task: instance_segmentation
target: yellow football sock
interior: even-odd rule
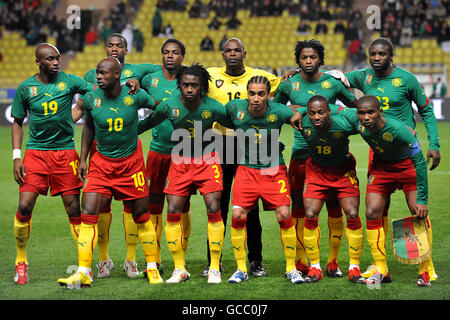
[[[389,233],[389,220],[388,216],[383,216],[383,227],[385,239],[384,241],[385,247],[385,251],[386,249],[387,241]]]
[[[363,241],[364,241],[362,225],[359,217],[352,219],[347,218],[347,222],[346,235],[348,241],[349,251],[349,263],[355,265],[359,265],[363,247]]]
[[[296,232],[296,256],[303,264],[307,265],[308,263],[307,257],[304,245],[304,218],[296,218],[292,217]]]
[[[74,240],[77,246],[78,240],[80,229],[81,224],[70,224],[70,228],[71,234]]]
[[[293,224],[292,218],[277,221],[280,225],[280,235],[284,251],[286,262],[286,272],[289,272],[296,268],[295,264],[296,252],[295,248],[296,244],[296,233],[295,228]]]
[[[236,219],[232,218],[231,239],[234,254],[237,264],[237,268],[247,273],[246,256],[246,242],[247,238],[246,227],[246,218],[242,219]]]
[[[97,241],[98,249],[99,261],[104,261],[108,260],[109,256],[109,245],[110,229],[112,218],[112,212],[100,212],[97,225],[98,231],[98,243]]]
[[[430,256],[426,261],[428,266],[428,271],[430,275],[432,281],[437,279],[434,276],[436,273],[432,259],[432,258],[431,254]],[[429,216],[427,216],[427,222],[426,220],[427,225],[427,229],[429,242],[431,251],[432,253],[433,237],[431,225],[431,222]],[[421,273],[420,270],[422,266],[421,264],[419,267],[419,274]]]
[[[222,251],[224,236],[224,232],[225,228],[219,211],[218,213],[212,214],[208,213],[208,219],[207,232],[210,251],[211,262],[210,263],[210,269],[220,270],[220,260]]]
[[[139,243],[138,228],[133,218],[132,213],[127,212],[123,211],[123,223],[125,231],[126,252],[126,260],[131,261],[136,261],[136,252],[137,244]]]
[[[177,214],[167,214],[167,222],[165,228],[165,234],[169,250],[172,256],[174,263],[174,269],[180,268],[185,271],[185,259],[182,248],[182,244],[183,238],[181,222],[181,213]]]
[[[188,245],[189,238],[191,233],[191,217],[190,212],[183,212],[181,216],[181,219],[183,231],[183,238],[182,247],[184,256],[186,256],[187,249]]]
[[[98,232],[97,223],[93,224],[90,224],[82,222],[80,227],[80,231],[78,241],[78,250],[79,266],[81,267],[90,268],[91,266],[93,254],[95,248],[97,244],[98,238]]]
[[[160,264],[161,262],[161,240],[163,229],[163,215],[164,214],[161,213],[157,214],[150,214],[150,218],[155,228],[156,235],[157,241],[157,249],[156,262]]]
[[[142,247],[145,258],[147,263],[156,262],[157,247],[156,234],[155,229],[152,222],[148,216],[147,221],[143,222],[137,221],[138,223],[136,224],[138,236]]]
[[[318,219],[306,218],[305,217],[304,238],[304,242],[306,250],[307,256],[309,259],[311,264],[316,264],[320,263],[320,250],[319,246],[320,234],[320,229],[318,225]]]
[[[381,274],[386,275],[388,271],[386,259],[385,248],[384,243],[385,245],[385,233],[383,229],[382,223],[382,219],[377,219],[375,220],[367,220],[367,224],[366,233],[368,244],[369,244],[374,262],[378,269]]]
[[[345,228],[344,215],[340,217],[328,217],[329,239],[329,252],[328,263],[333,261],[333,259],[337,261],[338,255],[343,238]]]
[[[20,222],[15,216],[14,223],[14,233],[17,253],[15,262],[16,266],[19,262],[24,262],[28,264],[26,252],[31,230],[32,223],[32,219],[25,222]]]

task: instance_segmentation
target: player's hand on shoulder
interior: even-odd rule
[[[134,94],[138,92],[140,88],[140,84],[138,80],[136,79],[129,79],[128,81],[127,79],[126,85],[130,88],[128,92],[130,94]]]
[[[350,88],[350,84],[347,78],[343,72],[339,70],[331,70],[325,72],[336,79],[340,80],[347,88]]]
[[[290,122],[291,126],[295,129],[299,131],[303,130],[302,129],[302,118],[303,118],[300,112],[296,111],[295,111],[293,116],[291,117]]]
[[[293,76],[300,72],[299,70],[292,70],[288,71],[284,74],[281,77],[281,82],[285,82],[286,81]]]

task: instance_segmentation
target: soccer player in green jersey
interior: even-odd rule
[[[161,70],[161,66],[149,63],[137,64],[126,63],[125,58],[128,52],[128,44],[126,39],[120,33],[114,33],[107,37],[105,51],[107,57],[113,57],[118,59],[121,65],[122,69],[120,80],[122,84],[125,83],[131,87],[129,92],[134,93],[136,88],[146,75]],[[102,278],[109,277],[111,271],[114,267],[114,263],[109,256],[109,249],[110,229],[112,217],[111,205],[109,202],[99,215],[98,227],[99,233],[98,247],[99,261],[97,265],[98,271],[98,278]],[[135,255],[137,246],[139,241],[136,236],[137,232],[137,227],[131,215],[131,209],[124,204],[123,216],[123,220],[125,232],[126,256],[123,267],[126,272],[128,277],[136,278],[139,274]],[[82,105],[84,97],[80,97],[73,111],[74,122],[78,121],[83,115],[83,110]],[[96,68],[87,71],[83,78],[90,83],[97,84],[97,79]]]
[[[295,49],[295,60],[301,71],[284,82],[278,87],[274,101],[282,103],[290,103],[306,107],[309,99],[315,95],[323,95],[332,105],[338,99],[349,107],[355,107],[356,97],[338,80],[326,73],[320,71],[320,67],[324,65],[325,47],[318,41],[313,39],[304,41],[297,41]],[[297,267],[302,273],[307,274],[309,270],[309,266],[303,241],[303,234],[305,213],[302,195],[305,177],[305,163],[310,154],[308,146],[300,131],[294,130],[294,142],[289,170],[291,181],[292,205],[292,215],[297,233]],[[339,250],[343,239],[345,227],[342,211],[335,195],[331,194],[326,203],[328,213],[329,243],[330,247],[326,270],[327,274],[331,277],[341,277],[342,273],[337,262]]]
[[[12,127],[12,139],[15,181],[20,185],[19,192],[19,204],[14,223],[14,230],[17,252],[14,281],[18,284],[27,284],[29,280],[28,271],[28,264],[26,252],[31,230],[32,214],[38,195],[47,195],[49,188],[52,196],[60,195],[69,218],[73,239],[77,242],[80,225],[80,211],[79,196],[82,185],[77,176],[77,169],[79,162],[79,156],[75,149],[73,138],[74,130],[71,112],[74,94],[85,94],[93,89],[82,79],[77,76],[60,71],[61,56],[57,48],[52,45],[44,43],[37,46],[35,54],[39,72],[21,83],[16,92],[12,106],[11,116],[15,118]],[[21,158],[21,150],[23,139],[23,126],[24,120],[28,115],[30,124],[29,137],[23,162]]]
[[[144,174],[145,166],[142,150],[138,142],[138,109],[154,107],[156,102],[142,89],[134,95],[129,95],[126,87],[121,85],[120,78],[122,69],[120,63],[116,58],[109,57],[100,61],[97,67],[97,81],[100,88],[85,96],[83,106],[85,110],[86,120],[82,135],[81,154],[79,169],[79,177],[84,182],[80,233],[78,241],[78,254],[79,264],[78,271],[69,277],[57,279],[61,286],[72,287],[79,285],[83,287],[89,287],[91,282],[89,276],[93,253],[98,239],[98,230],[97,225],[99,212],[113,197],[120,201],[124,201],[131,209],[134,221],[137,225],[137,233],[143,249],[147,264],[149,283],[156,284],[163,282],[156,267],[156,233],[148,212],[148,188]],[[91,156],[88,172],[86,161],[94,139],[94,135],[97,142],[97,151]]]
[[[423,89],[415,76],[409,72],[393,64],[394,48],[390,40],[385,38],[378,38],[371,43],[368,49],[371,68],[358,70],[345,74],[351,87],[359,89],[366,95],[373,95],[378,97],[385,115],[390,115],[400,120],[413,129],[415,129],[416,125],[412,105],[412,101],[416,104],[419,114],[423,120],[428,133],[429,147],[427,154],[427,164],[432,159],[431,171],[439,165],[440,160],[438,128],[432,105],[426,96]],[[384,231],[388,234],[388,217],[389,199],[388,204],[385,208],[384,217]],[[433,263],[429,263],[431,280],[436,280],[437,276],[434,268]],[[364,274],[365,278],[369,276],[376,270],[370,267]],[[372,156],[374,151],[370,151],[369,164],[369,169]],[[427,218],[428,224],[431,226],[429,218]],[[430,226],[429,232],[430,236],[432,232]]]
[[[254,76],[264,76],[271,82],[271,96],[273,96],[281,80],[281,78],[261,69],[249,67],[245,63],[245,59],[247,54],[243,42],[237,38],[230,38],[224,44],[222,55],[225,65],[220,67],[209,67],[208,71],[212,79],[210,83],[208,96],[217,100],[224,105],[234,99],[247,99],[247,85],[249,80]],[[227,154],[236,154],[236,142],[233,131],[216,123],[214,129],[223,141],[222,168],[224,172],[224,189],[222,194],[221,207],[222,217],[226,224],[229,208],[233,181],[237,168],[237,163],[236,159],[231,159],[226,162]],[[262,263],[262,229],[259,214],[259,206],[249,211],[247,222],[248,248],[248,259],[250,263],[250,271],[253,276],[265,276],[266,272]],[[208,253],[208,264],[202,272],[202,276],[206,276],[209,269],[210,258]]]
[[[270,83],[266,77],[260,76],[254,76],[248,82],[248,99],[239,99],[231,100],[225,107],[238,141],[238,166],[233,187],[233,207],[231,237],[234,253],[237,264],[237,271],[229,278],[228,283],[239,283],[248,279],[246,260],[246,221],[249,210],[258,205],[258,199],[262,198],[264,210],[274,210],[280,227],[280,233],[286,261],[286,276],[292,283],[297,284],[304,282],[300,272],[295,267],[295,256],[296,236],[290,210],[290,183],[288,173],[278,141],[282,125],[290,122],[293,112],[291,108],[285,105],[269,101]]]
[[[428,218],[428,198],[427,165],[419,144],[409,127],[403,122],[384,114],[380,101],[374,95],[368,95],[360,98],[357,109],[347,110],[343,113],[350,120],[358,125],[360,129],[360,134],[373,150],[374,154],[368,177],[368,181],[366,193],[366,200],[367,238],[378,273],[373,275],[367,279],[365,283],[373,283],[377,278],[383,282],[391,282],[386,262],[385,237],[383,227],[383,212],[390,196],[395,190],[400,189],[405,193],[407,204],[411,214],[423,219]],[[426,287],[430,285],[429,268],[430,258],[419,265],[417,285]]]
[[[163,273],[163,268],[161,260],[160,245],[163,228],[163,212],[165,196],[164,191],[165,183],[170,165],[171,157],[171,151],[175,144],[171,139],[173,128],[171,122],[166,119],[160,124],[152,129],[152,139],[147,157],[146,170],[146,176],[149,180],[150,186],[149,185],[150,216],[156,229],[158,242],[158,253],[157,258],[158,268],[161,274]],[[142,88],[148,92],[158,103],[162,102],[171,97],[179,95],[180,91],[177,85],[176,77],[177,69],[182,65],[186,50],[184,44],[180,41],[176,39],[169,39],[163,43],[161,49],[163,69],[151,74],[145,76],[141,82]],[[185,206],[182,211],[183,238],[183,252],[186,253],[190,232],[190,201],[186,201]]]
[[[170,121],[174,130],[172,137],[182,139],[172,150],[171,162],[164,191],[167,197],[168,204],[165,231],[168,247],[174,261],[174,271],[166,283],[180,283],[188,280],[190,276],[185,267],[185,255],[183,251],[183,231],[181,217],[183,208],[186,202],[196,189],[200,190],[205,202],[208,219],[207,231],[211,258],[211,264],[208,274],[208,283],[221,283],[220,260],[224,236],[224,225],[220,210],[220,201],[223,188],[223,178],[219,156],[215,149],[211,150],[204,135],[208,132],[212,135],[212,128],[215,121],[222,123],[226,122],[226,112],[223,105],[216,100],[207,96],[209,86],[210,76],[206,69],[200,65],[194,64],[189,67],[180,67],[177,74],[177,85],[180,90],[180,95],[171,97],[159,104],[153,113],[139,124],[139,133],[149,129],[161,123],[166,119]]]
[[[346,229],[346,236],[348,240],[349,252],[349,280],[356,283],[363,283],[359,265],[363,243],[363,231],[359,215],[359,184],[355,169],[356,160],[349,151],[349,143],[348,136],[358,134],[355,126],[342,116],[338,114],[332,114],[327,99],[320,95],[314,95],[308,102],[307,109],[300,107],[299,112],[307,113],[308,117],[303,117],[301,132],[310,149],[310,156],[305,165],[305,184],[303,194],[303,200],[305,211],[304,243],[307,255],[311,263],[310,271],[305,278],[305,282],[316,282],[323,278],[320,263],[320,253],[318,243],[320,236],[320,230],[318,224],[318,217],[324,202],[331,193],[336,193],[340,204],[346,215],[347,224]]]

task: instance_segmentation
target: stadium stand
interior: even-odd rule
[[[282,74],[286,70],[296,67],[293,52],[296,41],[313,38],[317,39],[323,43],[326,49],[326,69],[335,68],[347,71],[354,68],[348,56],[348,44],[343,33],[333,33],[338,19],[343,17],[341,8],[337,5],[342,1],[310,1],[328,7],[332,17],[326,21],[328,34],[314,34],[315,27],[322,13],[309,11],[309,19],[304,19],[306,8],[293,6],[297,3],[304,3],[308,1],[292,2],[288,0],[281,2],[286,5],[280,16],[265,15],[263,10],[257,14],[247,1],[235,0],[237,5],[234,10],[236,17],[241,23],[237,29],[227,29],[226,24],[230,15],[221,15],[217,18],[222,24],[218,30],[210,30],[207,25],[220,10],[220,1],[197,0],[209,9],[206,16],[195,18],[189,18],[189,9],[196,0],[189,0],[179,4],[175,1],[153,0],[141,0],[139,9],[135,9],[138,2],[127,0],[133,3],[132,13],[127,15],[127,22],[140,29],[144,36],[144,45],[142,53],[134,51],[127,56],[128,63],[160,62],[160,46],[167,39],[162,35],[152,37],[152,18],[156,9],[161,12],[163,27],[170,23],[174,31],[173,36],[184,42],[187,49],[186,64],[197,61],[207,66],[215,66],[224,64],[217,45],[224,36],[241,38],[246,47],[247,53],[246,64]],[[396,46],[395,63],[414,73],[426,83],[439,75],[447,80],[447,71],[450,66],[450,52],[443,52],[442,37],[424,37],[412,39],[411,47]],[[0,62],[0,88],[14,88],[35,70],[34,57],[34,46],[28,46],[23,32],[7,30],[5,25],[0,25],[0,48],[3,58]],[[86,71],[93,68],[100,59],[104,57],[104,45],[100,40],[99,43],[85,46],[82,52],[76,52],[71,56],[63,55],[65,71],[83,76]],[[401,9],[389,7],[392,1],[377,1],[382,9],[382,19],[388,21],[392,11],[399,17],[405,20],[409,11],[400,16]],[[365,36],[362,40],[364,51],[371,39],[388,34],[385,29],[393,29],[385,23],[379,32],[365,32]],[[207,34],[214,40],[215,50],[208,52],[200,51],[199,43]],[[297,34],[297,28],[300,19],[305,20],[311,29],[310,34]],[[360,8],[366,7],[374,1],[358,1],[356,5]],[[50,33],[47,41],[56,45],[57,40]],[[41,1],[41,5],[52,5],[52,1]],[[424,14],[439,14],[437,10],[430,12],[424,10]],[[449,25],[450,19],[448,13],[443,20]],[[342,22],[347,27],[349,17]],[[404,5],[407,0],[398,1]],[[444,1],[447,9],[449,1]],[[118,1],[104,0],[113,3]]]

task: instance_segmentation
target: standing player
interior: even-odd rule
[[[263,70],[248,67],[244,63],[246,53],[243,42],[236,38],[231,38],[226,41],[222,52],[222,56],[226,66],[208,68],[211,78],[208,96],[217,100],[224,105],[234,99],[247,99],[247,83],[253,76],[260,75],[266,77],[271,82],[271,95],[273,96],[281,80],[277,77]],[[236,151],[236,139],[232,130],[216,123],[214,127],[219,135],[223,136],[223,140],[222,169],[224,173],[224,190],[222,195],[221,206],[222,217],[225,224],[227,220],[232,185],[237,166]],[[262,260],[262,247],[261,234],[262,230],[259,215],[259,208],[257,207],[249,211],[247,223],[248,241],[248,258],[250,263],[251,273],[256,276],[265,276],[266,272],[263,267]],[[210,258],[208,254],[208,264],[201,275],[206,277],[209,267]]]
[[[120,80],[122,84],[136,78],[137,81],[142,81],[145,75],[161,70],[161,66],[148,63],[138,64],[125,63],[125,57],[128,52],[128,44],[126,39],[120,33],[113,33],[107,38],[105,50],[107,57],[117,58],[121,65],[122,71]],[[108,253],[111,222],[112,218],[111,205],[109,202],[102,210],[99,216],[98,223],[99,234],[98,241],[98,245],[99,261],[97,265],[98,271],[98,278],[105,278],[110,276],[110,272],[114,267],[114,263],[110,258]],[[140,240],[136,237],[137,231],[137,227],[131,215],[131,209],[124,202],[123,220],[125,231],[125,239],[127,251],[127,255],[123,267],[126,272],[128,277],[137,277],[139,273],[135,256],[137,245]],[[81,97],[73,111],[75,123],[83,114],[82,102],[83,104],[83,97]],[[83,77],[87,82],[97,84],[97,79],[96,70],[95,68],[88,71]],[[95,140],[92,148],[95,150]]]
[[[160,244],[163,228],[163,222],[162,215],[165,197],[164,190],[165,183],[170,164],[171,154],[174,143],[171,139],[173,128],[170,121],[167,119],[160,124],[152,129],[152,138],[147,158],[146,169],[146,176],[149,180],[149,199],[150,217],[155,227],[157,235],[158,251],[157,258],[158,268],[162,274],[163,270],[161,259],[161,248]],[[168,39],[161,47],[163,69],[151,74],[145,76],[141,83],[143,88],[159,103],[173,96],[180,96],[180,91],[177,86],[176,75],[178,68],[182,65],[186,50],[184,44],[176,39]],[[190,219],[189,206],[190,202],[186,200],[186,205],[182,212],[182,222],[184,234],[183,245],[183,251],[185,255],[190,232]]]
[[[85,94],[93,89],[85,81],[78,77],[60,71],[60,54],[57,48],[49,44],[39,44],[35,50],[36,62],[40,71],[20,84],[13,101],[11,114],[14,119],[12,127],[12,140],[15,180],[20,185],[19,192],[19,204],[14,223],[14,230],[17,252],[14,281],[18,284],[27,284],[29,280],[26,250],[31,231],[32,213],[38,196],[47,194],[49,187],[52,196],[60,195],[69,218],[73,239],[77,242],[80,225],[80,211],[79,196],[82,185],[77,176],[79,157],[75,149],[73,138],[74,130],[71,112],[72,101],[75,94]],[[23,140],[23,121],[29,115],[30,124],[29,137],[23,162],[21,158],[21,148]]]
[[[147,118],[140,122],[140,133],[161,123],[166,119],[170,121],[174,129],[183,134],[181,144],[185,147],[180,150],[172,150],[171,161],[164,192],[167,196],[168,207],[165,231],[166,238],[174,263],[174,271],[166,283],[180,283],[188,280],[190,276],[185,267],[185,255],[183,250],[184,232],[181,221],[182,211],[194,189],[198,189],[203,196],[207,210],[208,222],[207,230],[211,260],[211,266],[208,272],[208,283],[221,283],[220,260],[224,236],[224,225],[220,210],[220,200],[223,187],[222,182],[222,173],[219,156],[215,151],[207,151],[205,142],[202,138],[204,132],[211,129],[215,121],[224,122],[226,118],[226,112],[222,104],[215,100],[206,96],[208,92],[210,77],[206,69],[196,63],[189,67],[180,67],[177,76],[177,85],[181,93],[180,95],[171,97],[159,104],[153,113]]]
[[[349,107],[354,107],[356,98],[340,81],[327,74],[319,71],[320,66],[324,65],[325,49],[319,41],[314,40],[298,41],[295,48],[295,60],[302,72],[293,76],[279,85],[274,101],[285,104],[289,101],[294,104],[306,107],[309,99],[315,95],[322,95],[333,105],[337,98]],[[299,131],[294,130],[294,142],[289,170],[291,180],[292,206],[292,214],[297,234],[297,267],[302,273],[307,274],[309,269],[303,238],[304,221],[305,213],[302,194],[304,185],[306,160],[310,155],[308,145]],[[342,273],[337,262],[339,250],[342,242],[345,228],[342,211],[336,196],[332,194],[326,201],[328,216],[329,238],[330,248],[326,271],[330,277],[341,277]]]
[[[137,225],[137,233],[143,249],[147,264],[149,283],[154,284],[163,282],[156,267],[156,233],[148,213],[148,189],[144,174],[145,166],[142,149],[138,147],[138,109],[145,107],[154,107],[154,100],[141,90],[132,96],[127,93],[128,89],[120,83],[121,67],[120,63],[116,58],[110,57],[100,61],[97,67],[97,81],[100,89],[88,94],[83,100],[86,122],[83,130],[79,176],[84,183],[82,204],[81,225],[78,243],[78,254],[79,264],[78,271],[69,277],[57,279],[61,286],[72,287],[78,284],[82,287],[89,287],[91,282],[88,276],[90,271],[92,257],[97,241],[97,225],[99,212],[113,197],[120,201],[124,201],[131,209],[134,221]],[[95,136],[97,140],[97,150],[90,159],[89,170],[86,176],[87,167],[86,160],[92,145]]]
[[[357,113],[352,110],[346,110],[343,115],[353,114],[353,122],[358,124],[361,135],[370,146],[374,153],[368,176],[369,176],[366,193],[366,200],[367,238],[376,267],[382,282],[391,282],[386,262],[385,243],[382,217],[384,209],[387,204],[391,194],[397,189],[401,189],[405,194],[407,204],[411,213],[425,219],[428,215],[428,202],[427,165],[418,142],[408,127],[402,122],[390,116],[383,116],[383,111],[379,100],[374,95],[368,95],[360,98],[357,108]],[[417,285],[426,287],[430,285],[429,268],[430,258],[419,265]],[[375,275],[368,278],[366,282],[372,283],[377,280]]]
[[[310,149],[311,156],[306,162],[305,183],[303,197],[305,212],[304,243],[307,255],[311,263],[310,271],[305,278],[306,282],[317,282],[323,277],[320,265],[320,253],[318,244],[320,237],[320,229],[318,225],[318,217],[324,202],[332,192],[336,193],[340,204],[346,215],[347,220],[346,233],[349,249],[349,280],[356,283],[363,283],[363,278],[360,271],[359,263],[363,245],[363,231],[359,215],[359,184],[355,169],[356,161],[349,151],[349,136],[358,133],[354,125],[342,116],[338,114],[332,114],[327,99],[320,95],[315,95],[307,102],[307,117],[303,118],[301,131]]]
[[[234,253],[237,264],[237,270],[227,282],[238,283],[248,279],[246,260],[246,225],[247,215],[250,209],[258,205],[259,198],[263,200],[264,210],[275,210],[277,220],[280,226],[281,238],[286,260],[286,274],[288,279],[295,284],[304,282],[300,272],[295,267],[295,255],[296,235],[290,211],[290,184],[286,166],[281,151],[278,147],[278,139],[282,125],[289,122],[293,112],[290,107],[269,101],[270,83],[266,77],[256,76],[250,79],[248,83],[248,99],[236,99],[231,101],[225,106],[228,116],[237,132],[249,137],[249,141],[243,141],[238,137],[240,153],[242,154],[236,174],[233,189],[233,207],[231,237]],[[275,149],[271,143],[275,134]]]
[[[409,72],[393,64],[394,49],[390,40],[385,38],[378,38],[371,43],[368,50],[371,68],[357,70],[346,74],[348,80],[351,86],[360,90],[366,95],[374,95],[379,99],[384,114],[393,116],[402,121],[408,126],[415,130],[416,125],[412,105],[412,101],[416,104],[419,114],[423,120],[428,133],[429,147],[427,155],[427,163],[432,159],[431,171],[438,166],[440,161],[439,142],[437,123],[432,106],[427,98],[423,89],[415,76]],[[383,220],[384,230],[387,236],[388,230],[388,216],[389,198],[388,203],[385,209]],[[437,276],[432,261],[429,270],[431,280],[436,280]],[[427,217],[429,237],[432,240],[432,232],[429,217]],[[364,277],[368,277],[376,270],[369,267],[368,271],[364,273]],[[370,170],[370,160],[374,154],[371,150],[369,158],[369,172]]]

